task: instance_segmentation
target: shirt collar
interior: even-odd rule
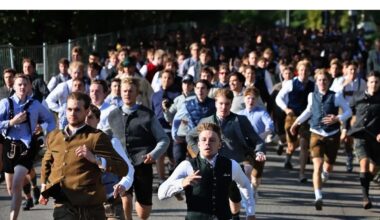
[[[22,103],[21,102],[20,98],[15,94],[13,94],[12,97],[14,101],[18,104],[22,104],[28,102],[27,101],[31,99],[31,96],[27,96],[24,102]]]
[[[131,114],[133,112],[137,110],[140,105],[139,104],[135,104],[131,107],[128,107],[125,105],[122,106],[122,111],[127,114]]]
[[[71,131],[71,136],[69,133],[69,127],[67,124],[66,126],[63,131],[64,131],[65,135],[69,137],[72,137],[73,136],[79,131],[86,126],[85,122],[83,125],[78,128],[75,129]]]
[[[205,158],[204,156],[200,154],[200,157],[205,160],[214,167],[215,165],[218,154],[218,152],[215,156],[214,154],[214,157],[210,159]]]

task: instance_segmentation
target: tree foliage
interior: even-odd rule
[[[100,11],[80,10],[75,11],[39,10],[33,11],[23,10],[17,11],[0,11],[0,45],[5,44],[12,43],[17,46],[41,44],[42,42],[53,43],[65,42],[70,39],[91,34],[113,32],[121,30],[133,30],[134,28],[178,22],[190,21],[194,21],[198,23],[200,27],[217,27],[224,24],[237,25],[247,25],[255,27],[265,28],[272,27],[276,24],[284,24],[286,11],[251,11],[253,10],[229,11],[203,10],[201,11],[157,11],[153,10],[137,11],[128,11],[124,10],[112,11]],[[322,11],[313,10],[315,11],[290,11],[290,27],[296,27],[319,28],[323,27]],[[347,29],[349,25],[349,18],[346,11],[330,11],[330,19],[337,24]],[[372,18],[377,24],[380,20],[380,13],[377,11],[365,11],[365,14]]]

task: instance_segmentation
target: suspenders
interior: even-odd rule
[[[27,112],[28,109],[33,102],[35,100],[31,99],[33,100],[27,100],[27,102],[24,106],[23,111],[26,111],[27,113],[27,121],[29,128],[32,134],[32,129],[29,117],[29,112]],[[10,105],[9,110],[10,114],[9,119],[13,119],[15,115],[14,114],[14,109],[13,100],[9,97],[8,96],[9,107]],[[6,131],[5,135],[8,135],[9,129],[9,127]]]

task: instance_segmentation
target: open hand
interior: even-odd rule
[[[151,154],[147,154],[143,156],[144,162],[144,164],[151,164],[155,162],[155,161],[152,156]]]
[[[339,121],[339,118],[336,116],[331,114],[329,115],[328,115],[323,118],[322,119],[322,123],[328,125],[334,124],[335,123]]]
[[[113,197],[116,198],[117,198],[118,195],[122,196],[124,195],[126,190],[124,186],[120,184],[117,184],[113,186],[114,190],[113,193]]]
[[[196,184],[202,177],[199,175],[197,175],[201,172],[198,170],[194,172],[190,175],[185,178],[184,179],[182,182],[182,187],[185,188],[188,186]]]
[[[17,125],[15,124],[20,124],[26,121],[27,117],[27,113],[28,112],[25,111],[21,112],[17,114],[11,119],[9,123],[10,123],[10,126]]]

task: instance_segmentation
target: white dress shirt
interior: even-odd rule
[[[173,172],[171,176],[163,183],[160,186],[158,190],[158,198],[161,200],[171,197],[175,194],[184,190],[182,183],[185,178],[190,175],[194,173],[193,167],[189,161],[186,160],[181,162]],[[232,180],[236,182],[239,189],[242,195],[247,202],[247,206],[246,211],[248,216],[252,216],[255,215],[255,204],[253,196],[253,190],[249,180],[238,163],[232,159]],[[211,160],[206,160],[213,166],[215,166],[216,159],[218,155],[217,153]]]

